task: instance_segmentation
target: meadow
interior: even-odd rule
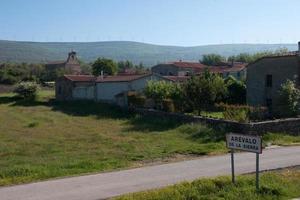
[[[111,105],[86,101],[58,102],[54,101],[54,91],[40,91],[36,100],[22,100],[10,93],[0,94],[0,186],[10,185],[67,176],[116,170],[156,163],[181,160],[204,155],[222,154],[228,152],[225,146],[225,130],[214,130],[203,125],[195,124],[183,124],[179,122],[139,115],[124,111]],[[290,136],[272,133],[265,136],[265,142],[270,143],[288,145],[300,142],[300,137]]]

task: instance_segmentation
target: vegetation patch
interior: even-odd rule
[[[140,166],[141,164],[168,160],[175,158],[183,159],[203,155],[222,154],[228,151],[225,146],[225,131],[218,131],[199,124],[183,124],[177,121],[148,116],[143,116],[123,111],[116,107],[110,105],[97,103],[90,101],[58,102],[53,100],[54,91],[40,90],[35,99],[23,99],[15,96],[11,93],[0,95],[0,182],[0,186],[24,183],[52,178],[87,173],[109,171],[117,169]],[[264,139],[276,144],[291,144],[299,141],[299,137],[281,135],[273,135]]]
[[[300,196],[300,169],[294,169],[292,170],[285,170],[278,172],[267,172],[262,174],[260,181],[261,187],[257,193],[255,189],[255,176],[253,175],[238,176],[236,185],[232,184],[230,177],[220,177],[212,179],[201,179],[191,182],[186,182],[160,189],[137,193],[114,198],[118,200],[136,200],[140,199],[147,200],[164,200],[168,199],[177,200],[204,199],[216,199],[239,200],[241,199],[246,200],[260,200],[283,199],[290,199]]]

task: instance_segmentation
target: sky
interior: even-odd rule
[[[300,39],[300,0],[295,0],[0,0],[0,40],[36,41],[43,42],[82,42],[105,41],[133,41],[164,45],[191,46],[214,44],[243,43],[297,43]]]

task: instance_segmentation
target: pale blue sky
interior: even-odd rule
[[[300,0],[295,0],[0,0],[0,39],[34,41],[76,41],[76,42],[117,40],[136,41],[156,44],[190,46],[209,44],[240,43],[296,43],[300,38]]]

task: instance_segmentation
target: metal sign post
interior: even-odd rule
[[[230,133],[226,135],[226,140],[227,148],[231,149],[231,163],[232,179],[232,183],[235,184],[235,178],[234,159],[234,151],[235,149],[245,151],[256,153],[256,189],[258,192],[259,188],[259,156],[262,152],[262,140],[260,136],[256,136]]]
[[[235,184],[235,179],[234,164],[234,149],[231,149],[231,163],[232,177],[232,183]]]
[[[256,190],[258,193],[259,189],[259,153],[256,153]]]

